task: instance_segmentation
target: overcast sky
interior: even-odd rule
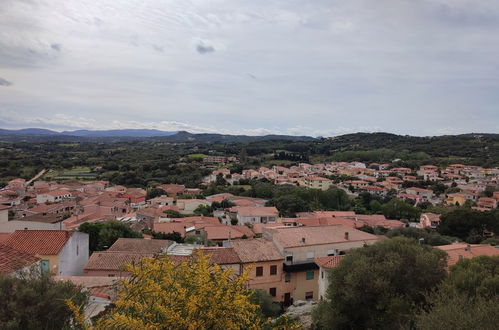
[[[361,131],[366,132],[381,131],[414,135],[434,135],[476,132],[499,132],[499,0],[493,0],[282,0],[207,0],[203,1],[125,0],[0,0],[0,128],[42,127],[59,130],[84,128],[89,129],[142,128],[247,134],[277,133],[299,135],[328,136]]]

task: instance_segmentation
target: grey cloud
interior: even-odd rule
[[[0,77],[0,86],[11,86],[12,84],[13,83],[9,81]]]
[[[206,44],[203,42],[201,42],[197,44],[196,47],[197,52],[204,55],[205,54],[215,52],[215,48],[211,45]]]
[[[62,45],[58,43],[54,43],[49,46],[54,50],[59,52],[60,50],[61,52]]]

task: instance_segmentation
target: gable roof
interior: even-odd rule
[[[13,233],[10,236],[4,244],[13,248],[30,254],[47,255],[57,255],[62,249],[73,234],[75,232],[60,230],[18,230]]]
[[[312,226],[290,227],[267,228],[264,230],[271,234],[274,241],[284,248],[298,247],[316,245],[340,243],[358,241],[366,241],[379,240],[376,236],[362,231],[341,225],[329,225],[327,226]],[[348,238],[345,237],[347,232],[348,234]]]
[[[0,273],[11,273],[39,261],[40,259],[33,255],[28,253],[23,252],[2,244],[0,244]]]
[[[174,242],[168,240],[154,239],[132,238],[120,238],[106,251],[119,251],[124,252],[126,251],[134,253],[160,253]]]
[[[315,262],[319,267],[329,269],[338,266],[344,255],[336,255],[338,256],[333,256],[319,257],[314,259]]]
[[[272,242],[262,238],[255,238],[257,239],[238,240],[232,241],[231,245],[236,253],[239,257],[243,263],[247,263],[267,261],[283,260],[284,258],[279,252],[276,248]]]
[[[435,246],[438,248],[446,252],[449,256],[448,262],[448,266],[451,266],[457,263],[461,258],[468,259],[484,255],[487,256],[495,256],[499,255],[499,248],[494,247],[486,244],[477,244],[471,245],[463,243],[454,244],[439,246]]]
[[[101,252],[94,252],[90,257],[87,263],[84,268],[84,270],[112,270],[117,271],[122,270],[125,265],[137,262],[144,258],[150,257],[154,257],[155,253],[136,253],[125,251],[103,251]]]
[[[205,247],[198,250],[202,252],[205,255],[209,256],[210,262],[218,264],[233,264],[242,263],[238,255],[233,248],[223,247]]]

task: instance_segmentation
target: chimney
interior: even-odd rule
[[[345,232],[344,234],[344,238],[345,240],[349,240],[349,232]]]
[[[471,250],[471,245],[469,244],[468,243],[464,250],[470,252]]]
[[[306,239],[305,241],[305,237],[302,237],[302,243],[305,243]]]

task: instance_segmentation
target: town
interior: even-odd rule
[[[300,163],[291,167],[278,166],[244,169],[239,173],[231,173],[230,166],[237,158],[211,157],[203,159],[202,166],[209,164],[214,170],[203,179],[198,188],[188,188],[180,184],[162,184],[146,189],[113,185],[106,181],[44,181],[43,177],[28,181],[20,178],[12,179],[0,191],[0,269],[2,273],[14,273],[38,263],[42,270],[53,274],[56,279],[69,280],[88,289],[95,301],[92,316],[104,310],[117,297],[113,285],[117,279],[129,276],[124,265],[138,262],[143,258],[167,255],[177,263],[187,260],[200,251],[209,256],[211,261],[240,275],[249,269],[249,288],[266,291],[284,310],[298,301],[319,301],[325,299],[328,282],[326,271],[338,265],[351,250],[386,240],[391,232],[412,228],[427,233],[437,232],[442,214],[426,211],[460,207],[482,213],[496,209],[499,202],[499,169],[457,164],[442,168],[432,165],[423,165],[414,170],[387,163],[337,162],[316,164]],[[327,192],[335,189],[351,200],[369,196],[370,201],[401,200],[407,207],[420,210],[416,217],[385,216],[381,207],[376,208],[370,203],[370,211],[363,213],[353,210],[313,209],[292,213],[270,204],[268,199],[223,192],[209,195],[210,190],[250,183],[265,182],[274,186],[300,187],[307,191]],[[484,255],[499,255],[499,249],[487,244],[470,244],[457,237],[453,240],[433,245],[449,254],[448,267],[459,260]],[[138,236],[117,235],[109,246],[96,247],[92,232],[84,229],[100,223],[120,223]],[[495,232],[485,230],[483,239],[493,240]]]

